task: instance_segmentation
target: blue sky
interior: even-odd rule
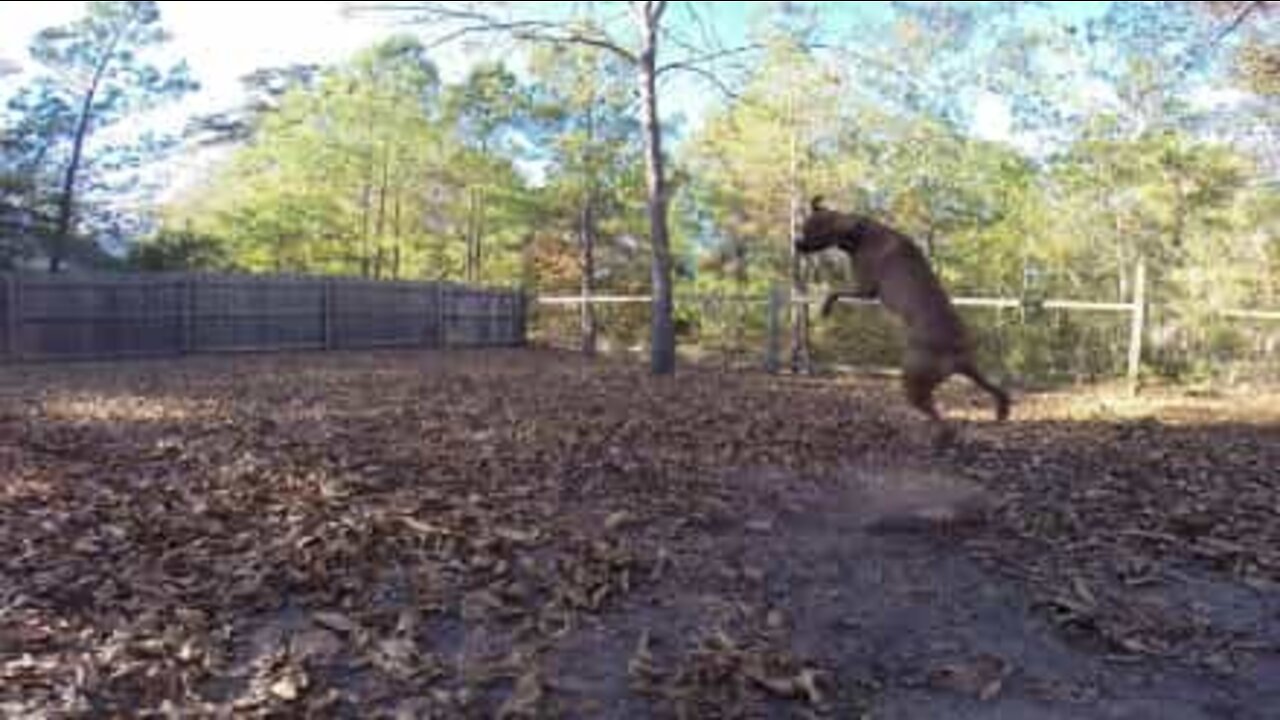
[[[342,2],[209,2],[161,0],[163,20],[175,38],[166,52],[187,59],[204,89],[149,122],[177,125],[190,114],[229,108],[240,96],[239,78],[257,68],[303,62],[336,63],[387,34],[412,28],[392,28],[388,22],[370,18],[344,18]],[[83,13],[83,3],[0,1],[0,61],[15,62],[34,71],[26,50],[37,30],[70,21]],[[744,42],[752,23],[771,2],[718,2],[714,3],[673,3],[670,20],[686,33],[696,34],[699,18],[688,8],[697,7],[702,20],[727,47]],[[795,4],[818,8],[824,39],[835,44],[857,44],[885,14],[886,3],[817,2]],[[670,119],[683,116],[688,130],[721,99],[707,83],[685,79],[672,83],[664,97],[663,113]],[[493,44],[451,45],[433,52],[447,82],[460,79],[475,62],[495,54]],[[971,100],[980,133],[990,139],[1010,140],[1008,109],[1001,97],[980,94]],[[1110,2],[1055,2],[1026,16],[1025,24],[1037,23],[1036,12],[1080,23],[1105,11]],[[24,79],[21,75],[0,78],[0,101]]]
[[[344,18],[341,1],[297,2],[205,2],[186,0],[161,0],[160,5],[166,26],[173,32],[172,54],[188,59],[203,86],[202,92],[185,101],[184,111],[204,111],[233,105],[239,94],[238,78],[257,68],[301,62],[340,62],[358,49],[393,31],[384,21]],[[34,70],[26,51],[31,39],[39,29],[71,21],[83,12],[82,2],[36,2],[0,0],[0,58]],[[672,18],[679,25],[692,28],[694,20],[684,8],[695,4],[726,45],[740,44],[746,38],[751,17],[769,3],[747,2],[719,2],[715,3],[673,3]],[[875,18],[884,3],[818,2],[826,31],[836,38],[849,33],[867,18]],[[702,83],[681,83],[670,96],[669,109],[697,118],[718,98]],[[435,51],[446,79],[458,79],[483,53],[457,46]],[[1054,3],[1054,14],[1086,16],[1106,7],[1106,2]],[[9,76],[0,81],[11,88],[21,82],[21,76]]]

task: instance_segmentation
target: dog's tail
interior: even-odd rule
[[[996,404],[996,419],[1002,422],[1008,419],[1010,413],[1011,403],[1010,397],[1006,391],[988,380],[977,368],[972,361],[965,361],[958,366],[956,372],[969,379],[993,397]]]

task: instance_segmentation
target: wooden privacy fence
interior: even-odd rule
[[[0,358],[12,361],[131,358],[206,353],[395,348],[505,347],[524,344],[526,303],[523,293],[508,289],[483,289],[447,283],[371,281],[347,278],[144,274],[135,275],[71,276],[2,275],[0,284]]]

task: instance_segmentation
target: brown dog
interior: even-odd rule
[[[868,299],[879,298],[884,307],[900,317],[906,325],[907,343],[904,366],[904,385],[909,402],[936,422],[943,422],[933,400],[934,389],[955,373],[964,375],[992,396],[996,404],[996,418],[1002,422],[1009,416],[1010,400],[1005,391],[987,380],[977,369],[973,359],[973,346],[965,327],[923,253],[909,237],[871,218],[829,210],[823,206],[821,198],[815,198],[795,245],[799,251],[808,254],[835,247],[850,255],[859,288],[854,291],[834,291],[823,301],[822,314],[826,316],[841,297]]]

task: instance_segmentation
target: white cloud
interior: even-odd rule
[[[1228,109],[1248,103],[1256,97],[1238,88],[1232,87],[1211,87],[1201,86],[1192,92],[1189,97],[1189,101],[1193,107],[1203,110]]]
[[[263,1],[251,3],[232,3],[171,0],[160,2],[163,24],[173,33],[173,41],[163,53],[168,59],[186,58],[203,89],[183,104],[192,110],[205,111],[233,104],[240,94],[239,78],[258,68],[299,63],[333,63],[342,61],[358,50],[396,31],[413,31],[413,27],[395,28],[391,23],[373,18],[350,18],[342,16],[342,1],[301,2]],[[83,4],[70,2],[0,2],[0,58],[21,64],[27,72],[36,69],[27,59],[27,46],[41,28],[65,23],[83,15]],[[447,79],[457,79],[475,59],[461,48],[432,53]],[[20,83],[20,78],[11,75],[2,82],[11,87]]]
[[[239,78],[259,68],[300,63],[329,63],[341,61],[386,33],[384,28],[344,18],[341,14],[342,2],[286,3],[282,2],[225,3],[185,1],[161,2],[165,24],[173,32],[172,55],[186,59],[202,85],[202,91],[190,104],[205,110],[233,104],[240,93]]]
[[[304,63],[328,64],[342,62],[359,50],[393,33],[414,31],[412,26],[397,27],[385,17],[345,17],[341,1],[228,3],[172,0],[159,2],[163,25],[172,33],[172,42],[156,53],[156,59],[166,62],[186,59],[202,89],[175,106],[169,106],[107,133],[133,135],[148,130],[170,131],[180,129],[191,116],[235,107],[243,95],[240,78],[259,68]],[[28,46],[40,29],[64,24],[84,15],[83,2],[0,2],[0,60],[20,65],[24,72],[0,78],[0,104],[39,67],[29,60]],[[460,80],[480,56],[474,49],[457,46],[431,52],[446,81]],[[196,153],[158,171],[176,177],[171,192],[192,181],[210,162],[208,154]]]
[[[1003,96],[983,90],[977,97],[974,108],[974,125],[973,130],[977,137],[981,139],[996,142],[1009,142],[1012,137],[1012,114],[1007,100]]]
[[[53,3],[4,1],[0,3],[0,57],[6,57],[12,60],[25,60],[27,46],[37,31],[48,26],[64,23],[81,14],[82,9],[78,3],[66,2]]]

